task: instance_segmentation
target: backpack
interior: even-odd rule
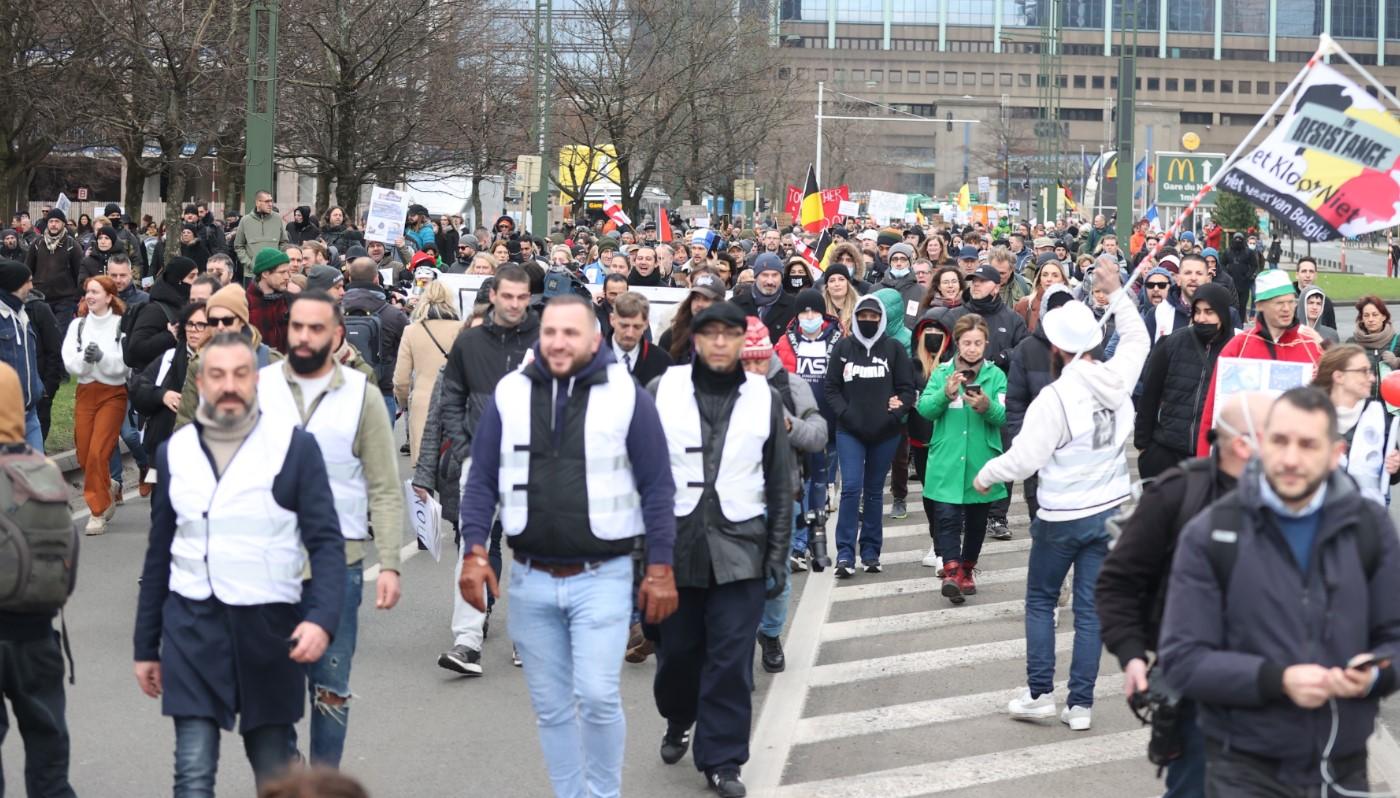
[[[1223,598],[1227,593],[1229,584],[1238,555],[1238,542],[1239,530],[1243,528],[1243,511],[1235,495],[1229,495],[1209,508],[1212,533],[1206,549],[1207,558]],[[1368,583],[1374,574],[1380,562],[1381,545],[1380,532],[1375,526],[1353,525],[1349,529],[1356,546]]]
[[[356,348],[364,361],[373,368],[378,378],[383,378],[382,348],[383,336],[382,322],[377,312],[371,312],[361,309],[346,310],[344,321],[346,341]]]
[[[80,538],[68,506],[68,488],[57,465],[26,446],[0,448],[0,611],[35,613],[57,611],[64,606],[75,586]]]
[[[128,366],[134,368],[129,351],[129,343],[131,339],[131,334],[137,321],[145,307],[152,305],[159,307],[167,324],[174,324],[178,319],[178,313],[164,303],[153,300],[149,300],[138,307],[137,311],[124,314],[119,326],[121,337],[121,346],[124,363]],[[81,328],[79,334],[81,341]]]

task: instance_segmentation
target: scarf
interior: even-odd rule
[[[1355,341],[1366,349],[1377,350],[1389,349],[1395,335],[1391,322],[1386,322],[1378,332],[1364,332],[1358,324],[1354,336]]]
[[[52,255],[55,252],[66,236],[66,232],[62,232],[56,237],[51,237],[45,228],[42,238],[44,244]]]
[[[974,312],[981,316],[985,319],[997,313],[1005,306],[998,292],[993,294],[983,299],[969,298],[965,304]]]
[[[783,292],[781,288],[770,295],[765,294],[755,286],[750,290],[757,306],[761,308],[765,308],[775,303]]]

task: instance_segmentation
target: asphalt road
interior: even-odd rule
[[[926,520],[913,501],[907,520],[886,519],[885,572],[836,583],[829,573],[796,575],[789,621],[787,672],[771,677],[758,668],[753,756],[744,774],[754,796],[893,797],[950,793],[971,797],[1035,793],[1050,798],[1098,794],[1132,798],[1160,794],[1162,787],[1144,756],[1147,735],[1125,707],[1113,658],[1102,656],[1093,729],[1074,733],[1057,721],[1040,724],[1009,721],[1003,707],[1024,683],[1022,600],[1028,551],[1028,520],[1019,496],[1013,506],[1013,541],[989,541],[980,563],[979,594],[955,609],[939,596],[932,570],[918,564],[928,545]],[[460,795],[547,796],[549,791],[522,672],[512,667],[506,634],[509,594],[498,604],[484,655],[485,677],[465,680],[436,667],[436,657],[449,643],[452,564],[417,553],[403,564],[403,601],[393,611],[374,611],[370,597],[362,611],[349,738],[343,767],[378,796]],[[80,584],[66,612],[76,660],[77,684],[68,688],[68,714],[73,740],[72,778],[79,796],[157,796],[170,792],[174,732],[156,702],[141,696],[130,673],[131,633],[149,504],[128,498],[105,536],[85,539]],[[628,723],[625,795],[698,796],[707,794],[689,759],[667,768],[654,753],[665,723],[655,713],[651,692],[652,663],[624,666],[622,688]],[[225,733],[219,794],[252,795],[251,776],[237,736]],[[1373,742],[1373,783],[1400,771],[1400,751],[1388,737]],[[1,753],[14,790],[22,765],[19,735],[12,732]],[[1063,703],[1068,663],[1067,642],[1060,642],[1056,694]],[[1073,627],[1072,607],[1065,607],[1058,631],[1063,638]],[[1387,726],[1400,729],[1400,708],[1382,712]]]

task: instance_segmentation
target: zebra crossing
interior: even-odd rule
[[[1023,512],[1008,519],[1016,537],[1009,541],[987,540],[979,562],[978,593],[956,608],[942,597],[934,570],[919,564],[929,544],[927,519],[911,500],[909,518],[886,522],[881,574],[859,574],[839,583],[829,573],[794,575],[805,581],[799,601],[794,604],[787,642],[787,671],[774,677],[757,720],[746,778],[751,794],[773,798],[901,798],[954,793],[975,798],[1027,794],[1046,798],[1100,794],[1136,798],[1160,795],[1165,788],[1145,756],[1149,733],[1132,715],[1124,700],[1118,662],[1105,652],[1101,660],[1090,731],[1074,732],[1057,719],[1038,724],[1008,718],[1005,704],[1025,686],[1024,593],[1029,553],[1029,520]],[[1073,623],[1072,606],[1064,606],[1056,634],[1057,700],[1065,702]],[[1383,730],[1372,746],[1372,785],[1385,784],[1387,760],[1400,763],[1400,750]],[[1025,508],[1017,490],[1011,508]]]

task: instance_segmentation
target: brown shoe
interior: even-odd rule
[[[149,467],[141,467],[139,472],[138,491],[139,495],[144,498],[149,497],[152,491],[153,485],[146,480],[149,473]]]
[[[624,661],[633,664],[641,664],[654,652],[654,644],[644,637],[641,623],[631,625]]]

